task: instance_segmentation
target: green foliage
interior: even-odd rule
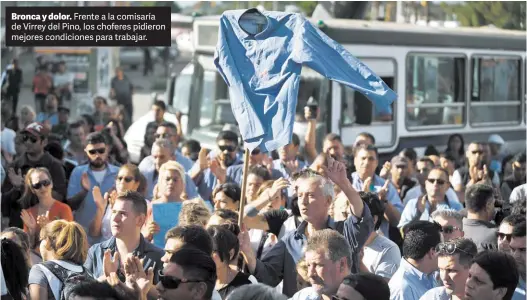
[[[499,28],[507,29],[522,30],[526,29],[526,1],[478,1],[470,2],[469,1],[459,4],[450,4],[442,1],[441,6],[447,14],[455,15],[462,26],[472,26],[476,27],[489,25],[493,25]]]

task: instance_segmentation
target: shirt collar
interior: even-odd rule
[[[242,38],[246,38],[250,37],[257,38],[265,37],[265,33],[272,27],[271,20],[266,14],[265,12],[261,12],[256,8],[251,8],[241,13],[236,19],[236,24],[240,29],[240,34]],[[247,13],[251,13],[252,12],[258,12],[262,14],[266,19],[267,20],[266,25],[266,27],[260,32],[254,35],[250,34],[243,29],[243,27],[239,24],[241,17]]]
[[[308,223],[308,222],[304,220],[300,223],[295,231],[294,236],[296,240],[301,239],[302,239],[306,236],[305,233]],[[334,229],[335,227],[335,222],[332,218],[328,216],[327,225],[326,223],[326,228],[330,228]]]
[[[133,254],[134,256],[143,257],[146,252],[150,249],[147,249],[148,247],[147,243],[146,243],[142,234],[140,234],[140,240],[139,244],[135,250],[134,248]],[[105,250],[110,249],[111,251],[115,251],[117,250],[116,243],[116,239],[113,235],[110,239],[100,245],[104,253]]]
[[[429,280],[429,274],[426,274],[422,272],[411,264],[404,258],[402,258],[400,264],[400,265],[405,271],[407,273],[418,278],[420,279],[418,280]]]

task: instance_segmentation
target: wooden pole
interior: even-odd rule
[[[249,165],[250,153],[249,149],[245,149],[244,159],[243,176],[242,181],[241,192],[241,196],[239,210],[239,217],[238,224],[240,228],[241,229],[243,222],[244,209],[245,205],[246,197],[246,191],[248,172]]]

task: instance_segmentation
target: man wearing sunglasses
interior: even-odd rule
[[[426,194],[408,201],[402,213],[398,227],[401,228],[412,221],[417,220],[430,220],[433,212],[437,210],[449,209],[453,209],[457,211],[462,210],[463,206],[459,202],[450,200],[446,197],[446,193],[449,188],[448,173],[447,171],[441,168],[434,168],[429,172],[425,182],[425,186]]]
[[[500,224],[498,229],[497,236],[498,250],[507,253],[511,254],[510,241],[511,243],[512,235],[513,231],[516,225],[522,222],[525,222],[526,218],[524,214],[513,214],[504,218]]]
[[[209,154],[208,158],[202,155],[195,164],[191,171],[191,176],[198,187],[199,193],[202,199],[211,201],[212,192],[217,184],[228,182],[228,178],[232,178],[230,175],[232,171],[228,168],[242,163],[241,159],[239,159],[237,155],[239,147],[238,135],[235,132],[226,130],[219,133],[216,139],[217,149],[214,153]]]
[[[477,255],[477,247],[471,240],[463,238],[459,238],[444,243],[440,243],[436,248],[438,259],[438,265],[440,272],[440,276],[443,286],[434,288],[425,293],[420,299],[425,300],[431,299],[438,300],[460,300],[464,299],[465,289],[465,283],[468,277],[472,259]]]
[[[455,171],[452,177],[452,184],[458,195],[460,201],[464,203],[465,191],[468,186],[475,184],[484,178],[481,178],[484,176],[491,180],[496,187],[499,187],[500,182],[498,173],[493,171],[488,168],[489,164],[487,154],[488,144],[483,142],[472,142],[468,147],[466,154],[468,165],[460,168]]]
[[[168,264],[159,275],[159,282],[156,287],[159,294],[158,300],[173,300],[177,299],[194,300],[211,300],[215,286],[217,277],[216,272],[216,267],[211,255],[192,247],[184,247],[176,252],[172,255]]]
[[[515,260],[516,261],[519,273],[519,280],[518,285],[513,296],[512,300],[526,299],[526,234],[526,229],[527,225],[525,219],[521,222],[516,224],[513,229],[512,234],[512,238],[510,243],[510,247],[511,253]]]
[[[53,189],[54,193],[53,195],[55,199],[60,200],[66,199],[65,198],[67,186],[67,181],[64,169],[61,162],[54,158],[47,152],[44,149],[48,141],[49,129],[41,123],[32,123],[25,128],[21,133],[23,142],[26,149],[25,153],[15,160],[8,168],[8,174],[11,173],[9,177],[16,175],[16,177],[23,178],[29,169],[39,167],[44,167],[48,169],[51,175],[54,184]],[[16,180],[17,184],[20,181]]]
[[[440,225],[441,229],[442,241],[447,242],[451,240],[464,237],[463,226],[463,215],[458,211],[451,209],[445,209],[443,210],[437,210],[433,212],[431,216],[432,220]]]
[[[68,199],[85,190],[80,180],[85,172],[90,180],[90,187],[84,200],[76,210],[75,215],[75,221],[84,227],[87,233],[97,209],[91,191],[94,186],[99,186],[102,195],[111,189],[115,182],[120,167],[113,165],[108,162],[108,151],[107,142],[103,134],[99,132],[95,132],[88,135],[86,139],[86,143],[85,152],[89,160],[87,164],[77,166],[72,172],[68,186]],[[90,244],[96,243],[99,239],[88,236]]]

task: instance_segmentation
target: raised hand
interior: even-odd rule
[[[209,167],[208,154],[208,149],[204,148],[201,148],[199,152],[197,162],[199,166],[200,170],[202,170],[202,171],[208,168]]]
[[[9,168],[8,171],[8,177],[12,185],[16,187],[20,187],[24,185],[24,178],[23,180],[21,169],[18,169],[16,172],[13,168]]]
[[[108,201],[108,195],[109,194],[105,193],[105,197],[102,196],[99,186],[94,186],[94,188],[92,190],[92,194],[93,198],[98,210],[104,211],[106,208]]]
[[[271,199],[279,195],[283,189],[287,188],[290,184],[288,180],[281,177],[280,179],[275,180],[270,190],[269,191],[269,195]]]
[[[327,177],[334,183],[338,186],[341,186],[346,183],[350,183],[347,177],[346,168],[345,164],[336,160],[332,158],[329,158],[327,162],[327,166],[322,166]]]
[[[390,175],[391,167],[392,169],[391,162],[385,162],[383,166],[383,167],[380,172],[379,176],[384,179],[388,179]]]
[[[84,172],[81,177],[81,184],[84,189],[84,190],[89,191],[90,189],[91,183],[88,174],[85,172]]]
[[[298,171],[299,169],[299,164],[298,160],[294,159],[296,160],[294,160],[283,162],[287,172],[289,173],[287,174],[292,174]]]
[[[23,222],[29,230],[31,232],[35,232],[37,228],[37,223],[34,217],[26,210],[22,210],[21,213],[21,218]]]
[[[210,170],[220,182],[221,183],[225,183],[226,179],[226,168],[222,162],[220,157],[219,156],[214,159],[212,159],[209,165]]]
[[[48,210],[45,214],[37,216],[36,222],[40,228],[42,228],[46,226],[50,221],[49,216],[49,212]]]
[[[157,234],[160,230],[160,229],[159,225],[155,222],[151,220],[147,222],[146,229],[146,234],[144,234],[146,239],[148,240],[152,240],[155,234]]]
[[[112,273],[117,272],[119,268],[120,260],[120,256],[119,252],[116,251],[112,258],[111,252],[109,249],[105,251],[103,258],[103,270],[106,277],[109,277],[111,272]]]
[[[390,182],[389,180],[385,180],[385,182],[381,189],[379,190],[378,195],[379,199],[383,201],[384,201],[388,200],[386,198],[389,188],[389,184]]]

